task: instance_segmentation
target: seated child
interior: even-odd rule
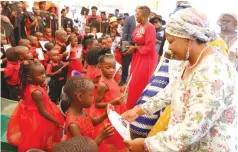
[[[46,43],[44,47],[45,47],[46,51],[44,54],[44,59],[45,59],[42,63],[44,66],[46,68],[50,60],[50,51],[54,48],[54,44],[50,42]]]
[[[68,37],[71,36],[72,33],[71,28],[66,28],[66,30]]]
[[[52,36],[52,32],[50,28],[45,28],[44,33],[44,41],[48,41],[54,44],[55,42],[54,38]]]
[[[31,48],[31,44],[29,40],[27,39],[20,39],[19,42],[19,46],[24,46],[28,48],[29,50]]]
[[[47,68],[46,72],[47,76],[51,78],[49,84],[49,95],[52,101],[56,103],[58,102],[60,97],[62,88],[64,85],[66,81],[66,77],[65,77],[67,73],[67,69],[66,68],[69,64],[70,63],[65,63],[61,61],[59,55],[59,51],[57,50],[51,50],[50,61],[48,65],[47,64]]]
[[[35,35],[37,37],[38,41],[44,41],[44,38],[43,33],[39,32],[36,32]]]
[[[11,100],[19,101],[20,97],[20,89],[18,75],[19,70],[20,66],[20,62],[18,62],[18,58],[16,53],[15,51],[15,47],[10,47],[12,48],[8,48],[6,52],[7,63],[6,67],[4,71],[4,76],[6,80],[9,92],[9,95]]]
[[[100,152],[104,152],[108,151],[108,150],[105,144],[104,146],[103,140],[107,138],[112,135],[113,135],[113,129],[111,125],[107,124],[106,125],[102,124],[104,127],[97,133],[99,134],[95,134],[94,127],[102,122],[107,118],[107,114],[105,109],[104,107],[104,112],[99,115],[95,117],[90,117],[87,111],[90,107],[92,103],[93,97],[92,95],[95,87],[93,83],[89,80],[80,76],[72,76],[66,83],[64,87],[64,91],[68,97],[70,102],[70,106],[68,111],[66,113],[66,121],[65,126],[66,130],[66,134],[63,138],[63,140],[66,140],[72,137],[77,136],[86,136],[94,140],[97,144],[99,146]]]
[[[35,59],[38,59],[38,53],[36,51],[37,48],[40,48],[38,39],[37,38],[37,37],[31,35],[26,38],[30,41],[30,45],[31,45],[30,51],[32,55]]]
[[[54,150],[54,152],[98,152],[98,147],[96,143],[91,139],[87,137],[83,136],[77,136],[73,137],[67,140],[62,142],[57,145],[56,146]]]

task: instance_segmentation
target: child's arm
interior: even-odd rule
[[[106,125],[108,126],[105,126],[98,136],[94,139],[95,143],[99,146],[103,140],[111,136],[112,134],[113,136],[113,130],[112,126]],[[69,132],[73,137],[76,136],[82,136],[82,134],[81,134],[79,126],[77,124],[71,123],[73,124],[70,124],[68,128]]]
[[[101,102],[105,93],[109,90],[107,85],[104,83],[99,83],[97,87],[97,93],[95,107],[98,108],[106,108],[108,104],[109,103],[105,103]],[[110,104],[115,105],[121,105],[123,97],[119,97],[114,100],[110,102]]]
[[[97,108],[101,108],[105,109],[107,107],[108,103],[105,103],[101,102],[105,93],[109,90],[107,85],[104,83],[99,83],[97,87],[97,92],[95,106]]]
[[[107,117],[107,113],[105,112],[104,114],[95,118],[90,117],[92,122],[93,126],[95,126],[103,122]]]
[[[42,94],[39,90],[35,90],[37,91],[34,91],[31,95],[34,102],[35,102],[39,112],[41,116],[42,116],[46,119],[52,122],[58,127],[62,127],[56,119],[46,111],[43,103],[42,102],[43,98],[42,100]]]
[[[52,72],[52,65],[50,64],[47,65],[46,73],[48,77],[51,77],[58,74],[62,72],[63,67],[54,72]]]

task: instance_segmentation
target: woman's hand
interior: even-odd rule
[[[125,54],[131,54],[135,52],[136,50],[136,46],[129,46],[129,48]]]
[[[124,141],[124,142],[126,146],[129,150],[129,152],[144,152],[144,142],[145,138],[136,138],[136,139],[129,141]]]
[[[136,107],[132,109],[127,111],[126,112],[122,114],[122,118],[130,122],[131,122],[138,118],[139,116],[144,114],[143,110],[139,107]]]

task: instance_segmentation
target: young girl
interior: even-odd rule
[[[120,88],[116,82],[113,78],[114,75],[116,71],[116,61],[114,56],[110,54],[106,54],[106,55],[100,57],[99,62],[99,66],[101,70],[102,74],[102,76],[97,87],[97,91],[95,107],[91,109],[92,111],[96,112],[94,116],[101,115],[104,111],[105,108],[109,103],[115,106],[115,111],[120,114],[121,114],[126,110],[126,106],[123,99],[123,96],[120,91]],[[114,150],[125,151],[126,149],[122,138],[116,131],[115,134],[111,137],[106,140],[106,142],[110,147],[109,151],[116,151]],[[96,132],[100,130],[102,127],[102,125],[99,125],[96,130]]]
[[[51,78],[49,82],[49,95],[51,100],[56,103],[58,102],[61,94],[62,88],[64,85],[66,81],[66,77],[67,71],[66,67],[70,64],[69,63],[65,63],[60,60],[60,55],[58,50],[51,50],[50,54],[51,58],[51,59],[48,65],[47,64],[47,68],[46,72],[47,76]]]
[[[65,140],[75,136],[85,136],[89,137],[95,141],[99,146],[100,152],[107,152],[108,150],[106,146],[103,142],[103,140],[107,138],[112,135],[113,135],[113,127],[107,124],[104,128],[103,126],[101,131],[97,134],[95,134],[94,130],[94,126],[99,124],[104,121],[107,117],[107,113],[105,112],[105,108],[104,108],[102,113],[96,117],[93,118],[88,115],[87,110],[91,105],[92,103],[93,96],[93,92],[95,87],[93,83],[89,80],[80,76],[73,76],[67,81],[65,86],[64,87],[64,91],[68,97],[70,102],[70,107],[68,111],[66,113],[66,122],[65,124],[66,134],[63,138],[63,140]]]
[[[82,62],[80,58],[81,53],[82,49],[80,45],[78,45],[78,38],[75,36],[70,36],[69,40],[70,42],[69,48],[68,49],[70,50],[66,50],[70,52],[69,55],[69,60],[70,60],[68,69],[67,78],[68,79],[70,78],[73,70],[75,70],[81,73],[82,73],[83,67]]]
[[[89,35],[90,36],[85,35],[83,40],[82,43],[83,50],[82,51],[82,63],[84,64],[83,69],[83,73],[86,73],[87,71],[87,63],[85,62],[86,60],[86,55],[88,51],[88,50],[94,47],[93,44],[94,44],[94,40],[93,36]]]
[[[64,122],[63,117],[60,111],[56,105],[50,101],[46,91],[42,86],[45,82],[46,79],[44,66],[39,62],[31,60],[27,60],[22,62],[20,66],[19,75],[22,91],[23,89],[23,99],[18,105],[9,121],[7,133],[7,139],[9,143],[13,145],[18,146],[18,152],[26,152],[27,150],[35,148],[51,152],[56,143],[60,142],[62,131],[62,126]]]

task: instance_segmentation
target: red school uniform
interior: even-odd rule
[[[132,36],[133,38],[133,42],[138,45],[136,51],[133,55],[131,65],[131,70],[130,70],[132,77],[128,87],[127,110],[128,109],[132,109],[135,105],[137,101],[140,97],[144,89],[148,83],[153,74],[158,62],[158,54],[156,51],[155,45],[156,43],[156,39],[154,39],[156,36],[155,28],[152,24],[148,23],[143,28],[143,26],[139,24],[136,28]]]
[[[45,89],[38,85],[28,84],[24,92],[24,96],[23,100],[19,102],[10,119],[8,124],[7,135],[7,139],[9,143],[18,147],[18,152],[26,152],[27,150],[35,148],[47,151],[47,152],[51,152],[56,144],[60,142],[62,133],[62,128],[57,128],[54,123],[46,119],[40,114],[35,102],[32,97],[32,93],[36,90],[42,92],[42,102],[46,111],[51,115],[63,126],[64,119],[62,114],[57,106],[52,102],[51,102]]]
[[[54,44],[55,44],[55,39],[52,37],[45,36],[43,39],[44,41],[48,41]]]
[[[82,136],[85,136],[91,138],[93,141],[96,138],[97,134],[95,132],[94,127],[91,120],[85,109],[86,117],[74,116],[70,115],[69,112],[66,112],[66,120],[65,125],[66,133],[62,139],[62,141],[64,141],[72,137],[68,129],[70,124],[75,123],[73,124],[77,124],[80,129],[80,132]],[[99,147],[99,152],[109,152],[109,150],[108,149],[103,140]]]
[[[20,62],[15,62],[7,61],[7,63],[6,67],[4,71],[4,76],[6,79],[7,84],[11,86],[14,86],[19,84],[19,81],[18,74],[20,66]]]
[[[107,79],[103,77],[102,76],[99,82],[100,83],[105,83],[108,87],[109,91],[108,91],[105,93],[101,102],[104,102],[109,103],[117,98],[121,96],[120,88],[114,79]],[[109,150],[111,151],[115,150],[126,151],[126,148],[124,142],[123,144],[123,139],[116,130],[114,134],[114,135],[105,140],[105,143],[110,146]],[[92,107],[90,111],[92,116],[97,116],[102,115],[105,111],[105,109],[99,109],[94,106],[96,105],[92,105]],[[115,105],[115,111],[120,114],[121,114],[126,111],[126,105],[124,104],[120,104],[122,105]],[[103,127],[104,123],[109,123],[109,121],[108,119],[99,125],[95,127],[96,133],[99,133]]]

